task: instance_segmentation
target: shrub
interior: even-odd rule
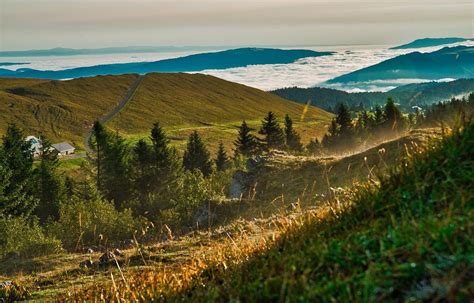
[[[213,198],[215,194],[212,188],[211,181],[205,178],[203,174],[198,170],[184,172],[178,183],[178,191],[175,210],[177,211],[180,221],[185,224],[191,222],[193,216],[197,209]]]
[[[0,288],[0,302],[14,302],[27,300],[30,298],[30,294],[26,288],[13,282],[13,283]]]
[[[29,222],[22,217],[0,217],[0,258],[12,253],[16,253],[22,257],[32,257],[51,254],[60,252],[62,250],[60,241],[50,236],[45,235],[41,227],[39,226],[37,221],[33,221]]]
[[[51,234],[61,240],[65,248],[69,250],[77,249],[79,246],[107,244],[109,242],[116,242],[131,238],[133,233],[138,227],[138,220],[133,217],[131,210],[127,209],[121,212],[116,210],[113,203],[106,201],[99,197],[88,200],[82,200],[74,199],[70,202],[61,205],[59,215],[59,220],[50,224],[48,228]]]

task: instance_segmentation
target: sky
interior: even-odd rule
[[[57,47],[90,48],[117,46],[271,46],[375,44],[398,44],[424,37],[474,37],[474,1],[468,0],[284,0],[0,0],[0,50],[15,50],[40,49]]]

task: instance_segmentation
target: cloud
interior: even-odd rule
[[[241,68],[237,68],[222,70],[208,70],[201,72],[231,81],[240,83],[267,91],[280,88],[297,86],[304,88],[319,86],[325,86],[350,91],[358,90],[367,91],[385,91],[403,84],[426,81],[423,79],[404,79],[389,81],[378,80],[364,83],[354,83],[346,85],[335,84],[330,86],[323,83],[324,82],[341,75],[366,67],[376,64],[399,55],[415,51],[428,52],[432,52],[442,47],[433,47],[414,50],[391,50],[384,46],[346,46],[335,49],[333,48],[326,50],[336,51],[336,55],[302,59],[292,64],[274,65],[257,65]],[[453,44],[454,45],[474,45],[472,42]],[[312,48],[316,50],[322,50],[319,48]]]

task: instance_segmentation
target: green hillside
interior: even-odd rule
[[[84,78],[67,81],[54,81],[15,79],[0,79],[0,130],[0,134],[4,133],[9,122],[14,122],[21,127],[29,134],[36,135],[43,134],[55,141],[69,141],[77,146],[82,146],[82,137],[89,129],[94,121],[103,115],[116,104],[127,91],[137,75],[124,75],[122,76],[102,76],[91,78]]]
[[[317,214],[310,215],[302,224],[294,223],[288,227],[288,232],[275,244],[243,260],[231,260],[209,267],[195,277],[184,289],[167,299],[171,301],[187,298],[194,302],[226,301],[257,302],[283,301],[288,302],[328,302],[431,301],[465,302],[472,298],[473,250],[474,195],[472,190],[474,165],[472,156],[474,149],[474,125],[470,124],[463,132],[457,132],[421,154],[417,153],[374,186],[366,186],[329,205],[325,217]]]
[[[343,91],[327,88],[320,87],[308,88],[301,88],[295,87],[279,89],[271,92],[281,97],[304,104],[310,100],[312,105],[328,110],[333,110],[340,103],[344,103],[353,108],[358,108],[361,104],[366,108],[370,108],[376,105],[383,105],[389,97],[395,100],[402,108],[409,111],[416,105],[421,107],[425,107],[438,102],[445,101],[454,97],[466,95],[474,91],[474,79],[470,79],[460,79],[448,82],[435,82],[417,83],[400,86],[387,92],[366,92],[350,93]]]
[[[206,130],[206,136],[217,144],[216,137],[226,141],[235,139],[236,128],[243,119],[249,120],[250,124],[256,127],[267,111],[274,111],[281,119],[287,112],[295,121],[299,121],[305,106],[259,90],[213,77],[199,74],[147,74],[135,94],[123,110],[109,122],[107,126],[125,135],[136,137],[147,135],[153,123],[158,121],[168,129],[178,145],[187,137],[191,127],[197,127]],[[133,74],[120,76],[100,76],[89,78],[82,78],[66,81],[53,81],[13,79],[0,79],[0,134],[4,132],[8,122],[15,122],[30,134],[38,135],[42,133],[55,141],[68,141],[82,148],[82,140],[94,121],[101,117],[114,108],[125,95],[138,76]],[[326,124],[330,119],[330,114],[312,106],[306,114],[304,123],[296,123],[296,128],[302,131],[303,139],[322,135]]]

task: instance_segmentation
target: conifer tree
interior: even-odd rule
[[[341,136],[350,135],[351,132],[353,127],[352,125],[352,121],[351,114],[348,107],[344,104],[342,102],[339,106],[337,111],[336,122],[338,125],[339,133]]]
[[[384,117],[383,112],[380,106],[378,105],[375,106],[374,117],[374,122],[375,126],[378,126],[382,124],[384,120]]]
[[[150,136],[151,146],[144,140],[140,140],[134,148],[134,182],[135,192],[141,204],[139,211],[156,213],[157,210],[167,208],[172,195],[176,188],[175,184],[177,181],[181,171],[181,164],[174,148],[169,147],[169,140],[159,123],[154,123]]]
[[[301,142],[301,139],[298,133],[294,130],[292,121],[288,114],[285,117],[285,130],[286,144],[289,150],[300,152],[303,150],[303,146]]]
[[[285,137],[283,132],[279,124],[275,115],[270,111],[267,115],[262,122],[262,125],[259,133],[265,136],[264,142],[267,149],[283,149],[285,145]]]
[[[397,131],[397,130],[402,128],[403,127],[402,123],[403,123],[402,115],[400,111],[395,104],[392,98],[388,98],[384,108],[384,124],[388,130]]]
[[[5,135],[3,138],[0,161],[4,175],[0,179],[3,193],[0,196],[0,208],[4,208],[0,212],[15,216],[29,216],[34,210],[37,204],[37,201],[34,196],[33,167],[33,156],[31,142],[25,141],[25,137],[23,131],[14,124],[9,124]]]
[[[117,134],[109,133],[99,122],[95,122],[93,130],[95,139],[95,145],[97,156],[97,186],[106,199],[114,201],[118,209],[122,208],[124,202],[130,199],[131,195],[131,187],[130,168],[128,164],[128,151],[124,139]]]
[[[39,158],[39,165],[35,170],[36,188],[35,195],[38,200],[38,205],[34,213],[39,217],[42,222],[45,222],[47,218],[57,219],[59,215],[59,209],[63,191],[62,184],[57,174],[57,169],[59,165],[57,154],[52,148],[50,143],[47,139],[42,138],[41,143],[42,145]]]
[[[200,170],[203,175],[207,177],[211,174],[212,170],[212,166],[210,158],[210,154],[206,147],[202,141],[196,130],[190,136],[188,141],[186,150],[183,157],[183,167],[187,170],[191,171],[196,170]]]
[[[104,183],[104,179],[103,181],[102,175],[104,168],[104,159],[106,152],[107,142],[108,138],[108,134],[102,124],[98,121],[96,121],[93,126],[93,130],[92,131],[95,139],[93,145],[95,149],[96,153],[96,168],[97,166],[96,181],[97,189],[105,192]]]
[[[332,121],[330,126],[328,130],[328,134],[324,136],[322,143],[326,148],[334,150],[340,150],[352,147],[355,139],[354,136],[354,130],[353,128],[351,114],[348,107],[344,104],[340,104],[337,109],[337,115]]]
[[[234,143],[235,149],[235,156],[242,155],[248,157],[254,155],[257,151],[258,147],[258,143],[256,137],[251,134],[251,130],[248,126],[245,120],[244,120],[241,125],[239,129],[239,135]]]
[[[224,147],[223,143],[221,142],[219,145],[215,162],[217,171],[224,171],[227,167],[228,163],[228,159],[227,154]]]

